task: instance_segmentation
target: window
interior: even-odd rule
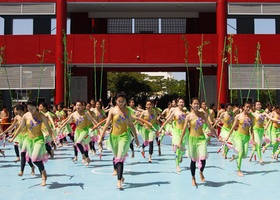
[[[13,35],[33,35],[33,19],[14,19],[13,22]]]
[[[52,18],[54,19],[51,19],[51,34],[54,35],[56,34],[56,18]],[[68,17],[66,27],[67,31],[66,29],[67,35],[72,33],[70,33],[71,27],[71,19],[69,18]]]
[[[148,33],[148,34],[155,33],[159,33],[159,27],[158,29],[159,20],[157,18],[151,19],[147,19],[137,18],[139,19],[135,19],[135,33],[141,33],[139,34]]]
[[[4,35],[4,18],[0,17],[0,35]]]
[[[186,33],[186,19],[182,19],[162,18],[161,21],[161,33]]]
[[[236,19],[234,18],[229,18],[231,19],[227,19],[227,34],[236,34],[237,32]]]
[[[254,19],[254,26],[255,24],[254,29],[255,27],[254,33],[257,34],[275,34],[276,32],[275,23],[275,19]]]
[[[108,33],[132,33],[132,19],[123,19],[119,18],[121,19],[108,19],[107,29]]]

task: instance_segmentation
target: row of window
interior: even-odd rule
[[[110,33],[186,33],[187,24],[186,19],[108,19],[107,32]],[[254,34],[276,34],[276,26],[275,19],[261,19],[257,18],[259,19],[254,19]],[[13,35],[33,35],[33,19],[13,19]],[[235,18],[227,19],[227,34],[237,34],[237,23]],[[56,19],[51,19],[51,34],[56,34]],[[4,35],[4,19],[0,17],[0,35]],[[70,18],[67,21],[67,34],[70,34]]]

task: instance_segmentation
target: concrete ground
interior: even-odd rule
[[[41,178],[36,167],[36,176],[31,176],[30,171],[30,167],[26,164],[25,173],[21,178],[17,175],[20,169],[20,162],[15,163],[15,154],[12,144],[7,144],[5,148],[0,147],[5,150],[6,158],[0,157],[0,175],[1,179],[0,186],[0,199],[57,199],[61,200],[80,199],[120,199],[124,200],[129,199],[139,200],[148,199],[174,199],[178,200],[183,199],[238,199],[277,199],[279,188],[279,182],[280,176],[279,169],[280,163],[270,158],[271,150],[267,150],[263,157],[265,164],[261,165],[256,161],[248,162],[248,158],[243,160],[242,169],[245,177],[238,177],[236,173],[236,161],[231,162],[222,158],[221,154],[216,153],[221,145],[217,142],[213,141],[208,147],[209,155],[204,174],[206,179],[206,183],[200,183],[198,169],[196,174],[198,186],[194,188],[191,184],[191,176],[189,168],[190,160],[186,157],[181,164],[182,172],[177,173],[175,166],[175,156],[171,148],[171,139],[165,136],[162,146],[162,155],[158,156],[156,145],[154,149],[153,163],[148,163],[148,161],[141,156],[139,149],[136,148],[135,159],[130,158],[131,153],[125,162],[124,175],[125,179],[124,190],[121,191],[116,188],[117,177],[112,176],[112,152],[105,150],[102,157],[90,155],[92,161],[88,167],[81,163],[81,154],[77,162],[72,162],[73,154],[72,144],[60,148],[55,151],[55,158],[48,161],[45,165],[48,176],[47,185],[44,187],[40,186]],[[233,153],[229,151],[229,156]]]

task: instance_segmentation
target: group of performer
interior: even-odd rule
[[[208,156],[207,147],[211,142],[211,138],[215,138],[220,142],[221,146],[217,153],[221,151],[224,159],[228,158],[228,152],[233,149],[230,161],[237,159],[237,176],[243,176],[241,169],[242,159],[247,158],[249,144],[252,143],[252,152],[249,157],[250,162],[256,153],[260,164],[264,164],[262,156],[266,149],[272,146],[272,158],[277,160],[280,152],[278,148],[280,139],[280,107],[276,105],[273,109],[269,107],[263,111],[261,102],[257,101],[253,104],[247,101],[241,107],[228,103],[220,105],[220,109],[216,112],[212,109],[207,108],[206,102],[201,102],[196,98],[192,99],[189,106],[185,105],[184,99],[180,98],[168,103],[168,108],[162,110],[156,106],[152,100],[147,100],[144,109],[139,106],[136,107],[134,99],[129,99],[127,103],[125,93],[121,92],[115,96],[115,106],[111,106],[105,109],[101,101],[96,102],[93,100],[89,103],[79,101],[71,108],[64,109],[62,104],[56,106],[50,111],[46,103],[42,103],[37,106],[36,101],[32,100],[27,102],[27,106],[21,105],[15,105],[13,123],[4,131],[0,129],[0,137],[14,130],[8,142],[13,142],[16,155],[15,162],[20,161],[21,165],[19,176],[23,176],[26,161],[31,168],[31,175],[35,174],[35,164],[42,175],[42,186],[46,186],[47,175],[44,164],[46,160],[55,156],[54,150],[64,145],[68,145],[68,141],[73,141],[74,153],[74,162],[78,160],[78,151],[82,156],[82,161],[87,165],[91,164],[90,153],[97,154],[96,147],[98,146],[100,160],[103,148],[111,150],[113,154],[113,175],[117,175],[117,188],[122,189],[124,180],[123,173],[125,159],[130,148],[132,152],[132,159],[135,155],[134,146],[139,146],[142,157],[146,158],[145,147],[149,148],[148,162],[152,164],[152,156],[154,152],[154,142],[156,141],[159,156],[161,154],[161,146],[164,136],[172,137],[172,148],[175,154],[175,164],[177,173],[181,171],[180,164],[184,156],[191,159],[190,168],[193,186],[197,185],[195,174],[197,162],[201,181],[205,183],[204,170]],[[142,139],[142,144],[139,143],[139,135]],[[1,149],[0,153],[4,156],[4,151]],[[107,141],[105,135],[109,134]]]

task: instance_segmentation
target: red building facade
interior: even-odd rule
[[[204,40],[210,42],[203,47],[203,72],[205,76],[214,77],[208,80],[209,85],[214,82],[208,91],[213,102],[229,102],[229,85],[228,62],[224,62],[222,54],[227,38],[227,20],[233,17],[236,21],[236,33],[234,37],[234,45],[238,47],[238,62],[243,65],[251,65],[255,62],[257,42],[261,43],[262,63],[275,66],[280,64],[280,58],[278,51],[280,36],[280,18],[277,9],[280,5],[280,0],[260,0],[248,1],[234,0],[230,1],[222,0],[177,1],[110,1],[76,0],[5,0],[0,2],[0,15],[4,20],[4,35],[0,35],[0,46],[5,47],[5,65],[31,65],[38,64],[38,55],[47,49],[49,53],[44,58],[44,65],[55,65],[55,90],[54,97],[56,103],[64,101],[66,92],[64,55],[66,51],[71,58],[72,74],[77,77],[86,77],[86,85],[87,101],[100,91],[93,85],[97,82],[94,75],[94,65],[96,65],[99,78],[100,72],[102,51],[100,47],[103,40],[105,52],[103,62],[104,68],[102,97],[106,98],[106,73],[112,71],[162,71],[185,72],[185,46],[182,35],[188,40],[188,63],[190,67],[191,96],[197,96],[199,75],[198,69],[200,62],[197,49]],[[274,18],[276,30],[274,34],[254,34],[254,22],[255,18]],[[33,35],[13,35],[13,19],[33,18]],[[66,24],[70,18],[71,29],[64,44],[64,34],[67,29]],[[56,19],[56,34],[51,35],[51,19]],[[96,64],[94,60],[94,51],[93,38],[97,41],[96,48]]]

